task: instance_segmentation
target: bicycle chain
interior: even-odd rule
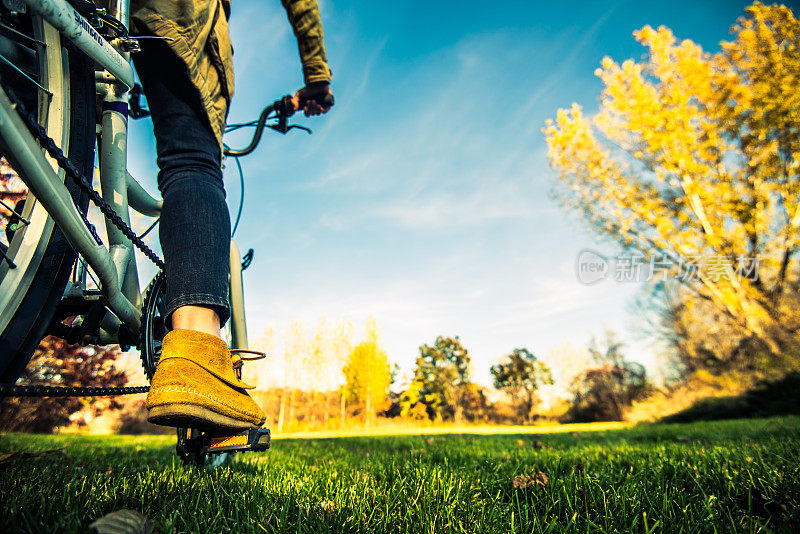
[[[133,394],[145,393],[149,391],[150,386],[118,387],[91,387],[69,386],[25,385],[20,385],[0,384],[0,399],[7,396],[16,397],[47,397],[100,396],[109,396]]]
[[[39,142],[42,147],[89,198],[98,209],[149,259],[160,269],[164,269],[163,260],[140,238],[102,198],[64,153],[48,135],[32,114],[28,112],[11,88],[3,88],[31,133]],[[0,398],[8,396],[21,397],[54,397],[126,395],[149,392],[150,386],[120,387],[90,387],[0,384]],[[97,243],[102,246],[102,241],[95,228],[79,208],[79,214]]]
[[[144,243],[110,206],[104,201],[98,192],[94,190],[89,181],[84,177],[56,144],[54,140],[48,136],[43,128],[31,113],[27,111],[11,89],[6,88],[7,94],[31,132],[43,148],[78,186],[81,190],[87,194],[94,205],[151,261],[160,269],[164,270],[164,263],[150,247]],[[96,230],[84,216],[84,220],[88,225],[98,243],[102,244]]]

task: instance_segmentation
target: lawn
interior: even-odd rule
[[[786,417],[726,422],[644,426],[625,429],[595,431],[584,425],[580,432],[537,433],[536,427],[519,434],[460,434],[274,439],[272,451],[239,456],[229,465],[212,470],[185,469],[175,457],[173,437],[4,435],[0,437],[0,530],[42,532],[67,531],[86,532],[91,521],[118,509],[133,509],[152,519],[158,532],[768,532],[800,532],[800,417]],[[39,456],[2,458],[2,453],[39,451],[66,446],[63,451]]]

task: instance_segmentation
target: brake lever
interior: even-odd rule
[[[287,95],[273,104],[276,115],[277,123],[266,125],[270,128],[280,133],[285,135],[292,129],[299,129],[311,134],[312,132],[309,128],[299,125],[292,125],[288,124],[288,119],[295,114],[295,111],[291,95]]]
[[[300,125],[294,125],[296,124],[289,125],[277,123],[266,126],[282,134],[286,135],[290,130],[294,129],[298,129],[306,132],[311,135],[313,132],[310,128]]]

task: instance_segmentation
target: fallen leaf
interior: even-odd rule
[[[581,473],[585,472],[584,471],[584,467],[582,463],[578,463],[573,466],[574,471]]]
[[[88,526],[93,529],[99,534],[151,534],[153,530],[153,524],[151,520],[137,511],[123,509],[108,514],[98,519]]]
[[[524,489],[530,487],[539,487],[543,488],[549,485],[549,477],[544,473],[540,471],[533,475],[519,475],[514,478],[513,483],[514,488],[519,489]]]

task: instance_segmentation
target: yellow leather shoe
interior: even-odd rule
[[[163,338],[162,350],[146,401],[146,406],[149,411],[148,422],[164,426],[192,428],[209,431],[238,431],[263,424],[265,417],[264,413],[245,390],[254,388],[241,381],[240,376],[241,358],[231,354],[224,341],[214,335],[192,330],[174,330]]]

